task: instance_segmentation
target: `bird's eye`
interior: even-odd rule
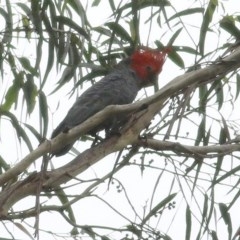
[[[149,73],[150,72],[152,71],[152,67],[148,65],[147,67],[146,65],[146,69]]]

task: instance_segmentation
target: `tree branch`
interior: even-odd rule
[[[175,78],[168,84],[152,96],[141,101],[136,102],[132,104],[117,106],[109,106],[80,125],[72,129],[67,133],[62,133],[51,141],[47,140],[13,167],[0,176],[0,186],[2,186],[10,180],[21,173],[37,159],[45,154],[53,152],[72,142],[77,140],[81,136],[108,118],[113,115],[127,113],[133,113],[132,117],[123,129],[120,136],[114,136],[91,148],[83,152],[72,161],[60,168],[46,173],[41,180],[43,184],[43,190],[47,190],[58,187],[84,171],[90,166],[111,153],[121,150],[128,145],[139,143],[138,137],[140,133],[149,123],[157,112],[161,110],[164,104],[167,99],[194,84],[201,84],[213,81],[220,75],[225,75],[229,72],[235,70],[240,67],[240,47],[232,53],[220,61],[214,63],[206,68],[187,73]],[[36,190],[40,180],[40,173],[33,173],[23,181],[19,181],[9,186],[4,188],[0,194],[0,217],[6,217],[9,209],[19,200],[27,196],[36,194]],[[206,151],[221,151],[224,147],[202,147],[202,149],[194,147],[185,146],[181,150],[186,149],[199,154],[206,154]],[[163,143],[149,141],[149,147],[163,148]],[[239,144],[229,146],[228,150],[235,148],[239,150]],[[171,149],[169,145],[165,142],[165,148]],[[177,146],[172,144],[172,147]]]
[[[135,143],[139,146],[143,147],[150,148],[157,151],[171,151],[180,154],[185,154],[193,156],[208,158],[212,158],[214,153],[227,155],[237,151],[240,151],[240,145],[239,143],[229,144],[216,145],[208,146],[196,146],[184,145],[177,142],[164,141],[152,139],[146,138],[148,139],[139,139],[137,143]]]

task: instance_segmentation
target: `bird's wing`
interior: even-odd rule
[[[131,103],[137,95],[138,89],[136,85],[129,89],[128,83],[130,79],[124,79],[123,76],[119,76],[116,74],[102,79],[102,80],[95,84],[86,91],[80,96],[72,107],[69,111],[65,119],[64,120],[64,124],[67,128],[71,128],[83,122],[98,112],[104,109],[106,106],[111,105],[120,104],[118,105]]]

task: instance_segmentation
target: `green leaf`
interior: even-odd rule
[[[224,29],[226,31],[232,36],[233,36],[237,39],[239,39],[240,37],[240,30],[236,27],[235,22],[235,18],[234,20],[233,16],[225,16],[220,22],[220,27]]]
[[[7,43],[11,42],[12,36],[12,29],[7,29],[12,26],[10,25],[12,24],[8,24],[9,18],[10,17],[6,11],[2,8],[0,8],[0,15],[2,15],[2,16],[5,20],[5,30],[3,34],[3,36],[1,40],[2,43]]]
[[[196,185],[197,187],[197,182],[199,178],[200,172],[201,174],[201,169],[203,165],[202,162],[203,164],[203,158],[198,157],[195,161],[197,166],[197,167],[194,179],[193,185],[191,191],[192,192],[192,196],[194,196],[194,192]]]
[[[22,15],[22,20],[21,18],[22,22],[22,26],[26,29],[30,27],[30,23],[28,17],[26,15]]]
[[[202,212],[203,211],[201,216],[202,220],[201,218],[200,228],[198,234],[196,238],[197,240],[201,239],[201,230],[204,226],[205,221],[208,209],[208,197],[205,193],[204,196],[204,201],[203,208]]]
[[[111,31],[106,28],[99,26],[97,27],[92,28],[92,30],[102,35],[104,35],[110,37],[111,35]]]
[[[43,80],[40,87],[42,89],[44,86],[47,80],[49,74],[52,69],[54,62],[54,44],[50,38],[48,46],[47,65],[43,79]]]
[[[211,231],[212,240],[219,240],[217,236],[217,235],[216,231]]]
[[[218,81],[218,86],[215,90],[218,104],[218,110],[220,110],[224,102],[224,99],[223,86],[221,81]]]
[[[98,6],[101,1],[102,0],[94,0],[92,4],[92,7],[94,7]]]
[[[214,175],[212,181],[212,186],[214,186],[216,184],[217,178],[218,177],[221,170],[222,165],[224,156],[220,155],[217,157],[217,161],[216,163]],[[223,144],[226,143],[227,136],[226,131],[224,128],[221,128],[219,139],[219,144]]]
[[[74,76],[76,68],[75,66],[70,66],[65,68],[59,81],[58,82],[61,86],[67,82]]]
[[[171,46],[170,44],[171,48],[171,50],[168,54],[168,58],[174,63],[181,68],[182,68],[186,67],[184,66],[184,62],[182,58],[180,56],[176,51],[177,50],[181,47],[179,47]],[[160,49],[164,49],[164,46],[160,41],[156,40],[155,42],[156,46]],[[173,42],[176,35],[173,35],[172,40],[173,38]],[[181,31],[178,31],[178,35],[180,32]],[[166,45],[168,46],[170,45]]]
[[[208,96],[214,88],[215,92],[215,94],[214,94],[216,97],[216,101],[218,104],[218,110],[220,110],[223,104],[224,97],[223,88],[222,81],[218,80],[219,81],[215,81],[210,88],[207,95]]]
[[[179,29],[175,32],[174,33],[172,37],[170,39],[167,45],[168,46],[172,46],[174,42],[175,41],[182,30],[182,28]]]
[[[49,120],[48,115],[48,110],[47,99],[44,93],[45,92],[40,91],[39,94],[39,107],[41,120],[43,121],[43,131],[40,132],[42,132],[42,136],[45,137],[47,135],[48,123]]]
[[[22,15],[22,20],[21,18],[22,22],[22,25],[25,31],[25,36],[29,41],[31,38],[31,33],[32,31],[30,29],[30,23],[29,19],[26,15]]]
[[[213,218],[213,214],[215,214],[215,209],[216,211],[215,204],[216,204],[215,201],[215,192],[213,188],[212,187],[211,196],[209,200],[210,201],[210,205],[208,209],[208,216],[206,218],[205,222],[205,226],[206,226],[204,230],[204,233],[208,231],[209,227],[209,225],[211,222]]]
[[[205,130],[206,125],[206,121],[205,117],[203,117],[201,123],[199,124],[197,136],[195,141],[195,145],[198,146],[199,146],[199,145],[201,142],[203,138],[204,140],[206,129]]]
[[[208,145],[211,134],[211,126],[210,126],[207,132],[207,134],[205,134],[203,141],[203,145],[206,146]]]
[[[240,196],[240,192],[238,189],[238,192],[233,196],[235,197],[232,197],[231,201],[228,207],[228,210],[230,210],[230,209],[236,202],[237,201],[238,201]],[[232,186],[232,190],[230,191],[234,190],[233,191],[237,188],[239,187],[240,179],[238,179],[238,181]]]
[[[59,189],[55,190],[56,195],[62,204],[63,205],[65,205],[64,210],[65,211],[68,213],[68,217],[70,221],[74,224],[76,224],[76,220],[74,214],[74,212],[72,208],[71,204],[69,204],[69,202],[68,198],[66,194],[63,190],[64,189],[58,188]],[[72,233],[76,234],[78,233],[76,228],[75,227],[72,231]]]
[[[14,103],[17,104],[18,95],[20,90],[22,86],[24,73],[20,71],[16,77],[16,78],[13,82],[12,86],[10,86],[5,96],[5,101],[3,105],[0,107],[4,110],[7,111],[11,108]]]
[[[42,20],[40,17],[41,8],[40,10],[41,5],[40,7],[41,2],[39,1],[31,0],[31,13],[32,21],[37,33],[41,35],[43,34],[42,29],[42,24],[41,26]],[[44,15],[43,11],[42,13],[42,17]]]
[[[238,167],[233,168],[229,171],[228,171],[223,175],[220,177],[215,181],[215,186],[218,182],[219,183],[224,180],[231,176],[232,176],[238,172],[239,170],[240,172],[240,166],[236,166]]]
[[[87,39],[89,39],[89,36],[83,28],[81,27],[75,22],[73,20],[63,16],[57,16],[55,17],[56,21],[57,21],[62,24],[66,25],[71,28],[78,32],[79,34],[83,36]]]
[[[211,98],[216,97],[216,103],[218,103],[218,110],[220,110],[224,102],[224,93],[223,91],[224,87],[221,80],[219,79],[215,81],[211,84],[211,85],[208,91],[206,86],[204,86],[200,87],[199,90],[202,91],[201,98],[201,100],[200,105],[203,106],[207,103],[205,102],[209,102]],[[211,94],[212,92],[212,96]],[[213,92],[214,91],[216,92]]]
[[[76,67],[77,69],[79,62],[80,64],[81,60],[78,47],[77,48],[77,44],[79,44],[78,38],[73,34],[71,38],[71,45],[69,47],[69,65],[72,65]]]
[[[126,227],[128,230],[129,231],[138,237],[139,240],[141,237],[141,230],[136,226],[132,224],[133,225],[127,225]]]
[[[6,57],[4,53],[5,49],[4,50],[4,45],[1,41],[0,44],[0,71],[2,79],[3,79],[3,73],[4,75],[3,67],[4,59],[5,61]]]
[[[59,63],[64,64],[64,62],[66,58],[69,51],[70,45],[70,37],[68,33],[67,35],[63,32],[64,30],[64,25],[61,23],[59,23],[58,30],[59,28],[60,32],[58,36],[58,42],[59,40],[58,48],[58,52],[57,57]]]
[[[236,92],[235,101],[238,97],[240,92],[240,76],[237,72],[236,77]]]
[[[34,72],[38,73],[38,69],[39,71],[40,73],[40,65],[42,58],[42,53],[43,49],[46,49],[44,48],[43,47],[43,38],[39,38],[39,40],[37,44],[36,51],[36,60],[34,68]]]
[[[10,169],[10,165],[3,159],[1,155],[0,156],[0,174],[2,174],[2,168],[4,171],[8,171],[6,170]],[[1,111],[0,114],[1,116]]]
[[[11,107],[13,103],[15,103],[18,97],[18,94],[20,89],[18,85],[16,84],[14,84],[10,87],[9,88],[5,97],[5,101],[3,105],[1,107],[3,110],[8,111]]]
[[[77,66],[68,66],[70,67],[66,67],[63,72],[61,77],[58,81],[58,85],[57,86],[51,93],[52,94],[56,92],[58,90],[64,85],[71,80],[71,79],[74,75],[76,71]]]
[[[44,11],[41,15],[42,17],[43,22],[47,32],[48,32],[50,38],[49,40],[49,44],[51,41],[52,48],[57,47],[58,47],[58,42],[59,38],[57,32],[53,30],[50,22],[48,17],[45,13]]]
[[[33,76],[29,74],[27,74],[26,77],[27,77],[27,81],[24,83],[22,87],[24,92],[24,96],[27,104],[27,110],[28,114],[31,114],[34,109],[36,101],[37,100],[35,100],[38,93],[37,91],[37,87],[34,82]]]
[[[101,240],[112,240],[106,236],[101,236]]]
[[[87,74],[78,81],[74,87],[75,88],[80,85],[85,81],[88,80],[92,80],[97,77],[101,77],[107,74],[108,71],[106,69],[102,68],[101,69],[95,70],[93,70]]]
[[[90,239],[96,239],[96,235],[95,232],[94,232],[92,227],[88,226],[82,226],[81,229],[81,234],[86,234],[90,236]]]
[[[19,60],[19,61],[25,70],[26,70],[30,73],[35,76],[38,76],[38,74],[37,70],[33,67],[32,67],[30,62],[28,58],[24,57],[21,57],[17,59]]]
[[[57,28],[57,21],[55,19],[56,15],[57,17],[56,8],[53,2],[51,1],[46,0],[45,2],[48,7],[49,5],[49,10],[50,14],[51,24],[52,28],[58,29]]]
[[[204,54],[205,40],[208,29],[213,17],[216,7],[218,4],[218,0],[210,0],[207,8],[205,13],[203,17],[203,20],[200,31],[199,46],[200,53],[203,55]]]
[[[12,35],[13,27],[13,18],[12,20],[13,15],[11,7],[11,4],[9,0],[6,0],[7,13],[6,26],[5,31],[7,34],[5,35],[4,33],[4,36],[2,40],[2,42],[6,42],[10,43],[12,39],[13,33]]]
[[[116,22],[111,22],[104,24],[111,29],[113,33],[114,33],[120,37],[121,37],[121,39],[126,41],[129,42],[132,46],[133,42],[133,41],[131,37],[127,31],[119,24]]]
[[[83,17],[87,25],[88,22],[87,21],[85,10],[86,11],[83,7],[81,3],[81,0],[70,0],[72,1],[67,1],[67,4],[69,4],[81,18]]]
[[[224,144],[228,141],[231,140],[230,135],[230,133],[227,122],[223,116],[221,114],[221,119],[223,126],[221,129],[219,139],[219,144]]]
[[[140,18],[139,13],[137,9],[137,7],[136,5],[137,1],[132,1],[132,20],[129,21],[130,30],[133,42],[134,42],[133,47],[134,45],[134,50],[140,41],[141,43],[140,39],[139,26],[140,22]]]
[[[143,218],[142,224],[145,224],[152,216],[156,215],[158,211],[165,207],[170,201],[174,199],[177,194],[178,193],[174,193],[172,194],[171,194],[167,197],[164,199],[159,203],[152,209],[151,210],[144,219]]]
[[[199,107],[200,107],[199,111],[200,115],[201,113],[205,113],[206,109],[207,95],[208,97],[207,93],[208,95],[208,89],[206,85],[202,85],[204,86],[200,86],[199,89]]]
[[[194,14],[198,13],[202,13],[203,15],[204,11],[204,8],[191,8],[178,12],[169,18],[168,21],[170,21],[176,18],[183,16]]]
[[[115,6],[114,0],[109,0],[109,4],[113,13],[114,12],[116,11],[116,7]]]
[[[150,7],[150,8],[155,7],[159,7],[160,9],[167,6],[171,6],[171,5],[170,1],[166,0],[146,0],[142,1],[132,1],[137,5],[136,7],[138,11],[145,8]],[[120,8],[116,10],[118,11],[114,11],[116,14],[123,11],[128,9],[131,10],[132,6],[132,2],[130,3],[125,4]]]
[[[30,238],[28,239],[34,240],[34,237],[33,239],[32,235],[26,228],[23,224],[17,222],[13,222],[13,224],[17,227],[24,233]]]
[[[28,124],[24,123],[24,126],[29,129],[30,132],[35,136],[39,143],[42,143],[44,138],[43,138],[42,134],[41,134],[32,126]]]
[[[229,214],[227,206],[223,203],[219,203],[219,207],[221,214],[222,217],[225,223],[228,227],[228,234],[229,238],[228,239],[230,240],[232,237],[231,238],[232,234],[232,224],[230,214]]]
[[[15,130],[19,139],[19,140],[23,139],[27,146],[30,152],[33,151],[33,148],[30,140],[27,135],[25,131],[20,125],[17,119],[14,114],[10,113],[9,111],[5,111],[1,110],[1,114],[4,115],[10,119],[13,127],[14,127]]]
[[[14,56],[13,56],[11,52],[9,50],[8,55],[8,56],[7,60],[11,68],[12,73],[16,79],[17,77],[18,79],[19,73],[15,70],[17,69]]]
[[[191,229],[192,225],[191,212],[189,206],[190,205],[187,205],[186,212],[186,231],[185,238],[186,240],[190,240],[191,238]]]
[[[170,52],[169,51],[168,57],[171,61],[181,68],[184,68],[185,67],[184,62],[180,55],[174,50],[174,46]]]
[[[18,3],[14,3],[24,11],[25,15],[30,17],[31,13],[31,9],[25,4],[20,2],[16,2]]]

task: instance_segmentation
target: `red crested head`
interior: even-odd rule
[[[145,48],[142,47],[134,52],[131,56],[130,58],[131,62],[130,65],[133,70],[134,70],[141,81],[141,86],[145,86],[153,84],[156,80],[158,75],[162,70],[162,67],[165,61],[166,57],[166,56],[170,51],[169,47],[162,51],[160,51],[156,49],[152,49],[144,47]]]

